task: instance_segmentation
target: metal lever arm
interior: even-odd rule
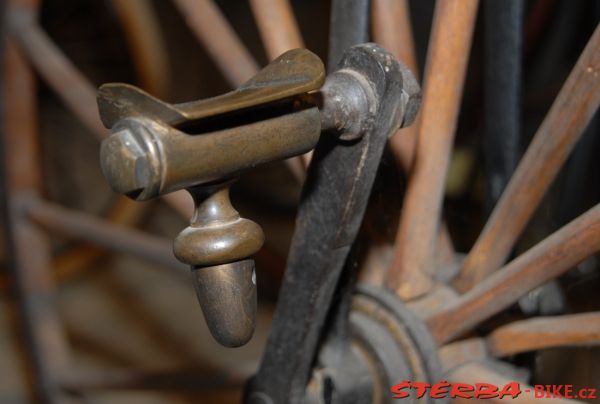
[[[300,403],[304,400],[306,388],[329,307],[347,256],[359,230],[381,156],[388,138],[402,125],[407,125],[414,119],[420,103],[420,89],[411,73],[388,53],[373,43],[353,47],[346,51],[337,71],[328,78],[322,92],[326,104],[341,98],[334,95],[356,90],[354,83],[361,83],[365,94],[369,94],[366,114],[362,113],[362,136],[351,136],[354,140],[343,141],[344,137],[322,136],[315,150],[304,188],[284,280],[279,295],[277,307],[262,363],[255,378],[248,388],[247,401],[254,404]],[[346,116],[355,116],[356,110],[330,107],[339,118],[339,111],[346,111]],[[325,105],[324,114],[330,109]]]

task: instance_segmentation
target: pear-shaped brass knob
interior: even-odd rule
[[[214,338],[224,346],[237,347],[245,344],[253,336],[256,313],[256,279],[254,261],[250,257],[260,249],[264,241],[263,231],[255,222],[242,218],[230,203],[229,194],[230,182],[188,189],[194,198],[195,210],[190,226],[183,230],[174,241],[174,253],[179,260],[191,265],[194,284],[202,310],[209,328]]]

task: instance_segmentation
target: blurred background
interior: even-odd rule
[[[169,102],[182,102],[219,95],[232,89],[233,79],[221,70],[209,48],[226,56],[233,51],[217,41],[210,46],[199,41],[191,19],[179,2],[166,0],[54,0],[13,2],[37,9],[38,31],[19,13],[10,12],[3,1],[3,125],[4,205],[14,187],[8,178],[38,174],[35,187],[53,204],[134,228],[158,237],[162,249],[187,225],[186,206],[175,207],[162,200],[131,204],[116,197],[103,179],[98,160],[97,124],[86,118],[96,107],[93,99],[73,86],[73,77],[62,69],[61,61],[73,67],[94,88],[105,82],[130,82]],[[268,331],[293,229],[301,183],[282,162],[256,168],[242,177],[232,189],[232,202],[242,215],[259,223],[266,233],[266,245],[256,258],[259,298],[258,326],[253,340],[244,348],[224,349],[208,333],[186,269],[164,258],[164,265],[127,254],[117,254],[89,244],[66,231],[34,232],[22,254],[49,258],[33,260],[39,271],[49,271],[57,293],[39,305],[55,304],[70,348],[69,368],[83,370],[64,376],[74,385],[90,385],[89,402],[131,403],[238,402],[244,379],[256,369]],[[600,1],[592,0],[523,0],[521,110],[518,154],[522,152],[546,113],[600,17]],[[447,187],[445,217],[457,251],[468,251],[493,206],[494,197],[486,184],[483,100],[485,96],[485,7],[480,7]],[[600,139],[597,117],[590,125],[517,247],[517,252],[525,250],[600,200]],[[15,231],[13,211],[2,219],[0,254],[0,403],[24,403],[32,400],[30,382],[31,370],[22,318],[28,309],[18,306],[14,287]],[[488,327],[519,316],[600,309],[598,257],[589,259],[560,280],[525,297],[517,307],[491,321]],[[515,364],[531,369],[538,382],[600,386],[600,354],[596,348],[550,350],[511,358]],[[386,151],[364,224],[374,229],[361,235],[361,241],[390,247],[393,242],[405,184],[391,153]],[[321,0],[295,0],[291,2],[306,47],[327,61],[330,1]],[[240,38],[258,67],[269,61],[248,1],[218,0],[213,2]],[[434,1],[422,0],[409,2],[419,70],[423,72]],[[89,375],[99,372],[115,384],[134,379],[140,388],[108,390],[94,387]],[[20,138],[13,131],[34,131],[40,143],[26,146],[30,159],[11,152]],[[35,221],[48,228],[59,213],[43,208]],[[123,370],[132,368],[149,370],[144,379]],[[58,53],[48,53],[44,40],[51,40]],[[384,247],[376,262],[390,258]],[[153,390],[159,386],[174,388],[167,393]],[[40,244],[39,237],[48,242],[49,250]],[[150,43],[140,44],[140,34]],[[165,377],[170,371],[180,377]]]

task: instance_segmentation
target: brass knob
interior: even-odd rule
[[[145,200],[186,188],[194,198],[195,210],[190,225],[179,234],[174,242],[174,253],[179,260],[190,265],[197,296],[210,331],[217,341],[230,348],[244,345],[253,336],[256,313],[256,279],[253,255],[262,247],[264,236],[262,229],[252,221],[242,218],[232,206],[229,197],[229,188],[234,178],[244,171],[260,164],[302,154],[313,148],[320,138],[321,118],[316,101],[310,94],[321,87],[325,78],[324,66],[317,56],[306,50],[296,49],[283,54],[237,90],[218,97],[181,104],[168,104],[128,84],[106,84],[99,89],[98,98],[101,119],[114,133],[103,142],[100,155],[102,171],[113,189],[136,200]]]
[[[229,194],[230,182],[189,189],[195,203],[195,211],[190,225],[177,236],[174,242],[174,253],[179,260],[190,265],[192,269],[193,280],[199,302],[209,328],[214,338],[223,345],[229,347],[237,347],[245,344],[253,336],[256,313],[256,280],[254,260],[250,258],[262,247],[264,240],[263,230],[255,222],[242,218],[230,203]]]

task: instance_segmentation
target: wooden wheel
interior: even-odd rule
[[[378,257],[362,270],[363,280],[393,290],[424,323],[437,344],[445,379],[452,382],[504,384],[509,379],[497,371],[496,360],[551,347],[599,345],[600,341],[600,312],[591,312],[523,319],[482,331],[478,326],[512,306],[527,293],[558,277],[600,251],[600,205],[595,206],[531,248],[511,259],[511,253],[542,199],[600,105],[600,27],[595,30],[523,156],[471,250],[463,258],[457,260],[448,227],[442,219],[442,206],[479,2],[475,0],[436,2],[423,78],[423,102],[418,121],[389,140],[400,174],[407,182],[395,243],[374,253],[393,256],[389,262]],[[43,176],[37,142],[35,71],[99,139],[107,135],[97,115],[94,88],[47,36],[36,21],[40,4],[27,0],[11,0],[7,8],[9,38],[4,53],[6,106],[5,123],[9,239],[14,259],[38,398],[48,403],[64,400],[62,388],[79,391],[102,388],[156,388],[162,385],[207,390],[241,387],[241,374],[213,375],[208,382],[198,382],[207,375],[140,371],[94,377],[69,371],[68,346],[56,307],[52,303],[54,287],[47,230],[96,244],[75,250],[66,262],[79,262],[78,268],[103,254],[105,249],[131,254],[179,270],[182,266],[172,258],[168,240],[130,228],[140,220],[140,206],[118,197],[104,219],[65,209],[42,198]],[[213,1],[173,0],[187,24],[232,86],[238,86],[258,71],[258,64]],[[113,1],[131,45],[132,56],[144,86],[157,95],[165,91],[165,46],[157,32],[157,19],[146,1]],[[414,71],[418,72],[407,0],[371,0],[372,39],[387,48]],[[290,49],[304,46],[290,3],[285,0],[250,0],[250,6],[269,60]],[[368,23],[361,9],[369,6],[368,1],[351,1],[348,9],[356,11],[356,42],[367,38]],[[163,198],[178,212],[188,218],[191,207],[186,197],[176,193]],[[285,162],[297,181],[303,181],[309,154]],[[533,393],[524,393],[518,400],[529,402]],[[333,7],[339,7],[342,2],[334,0]]]

